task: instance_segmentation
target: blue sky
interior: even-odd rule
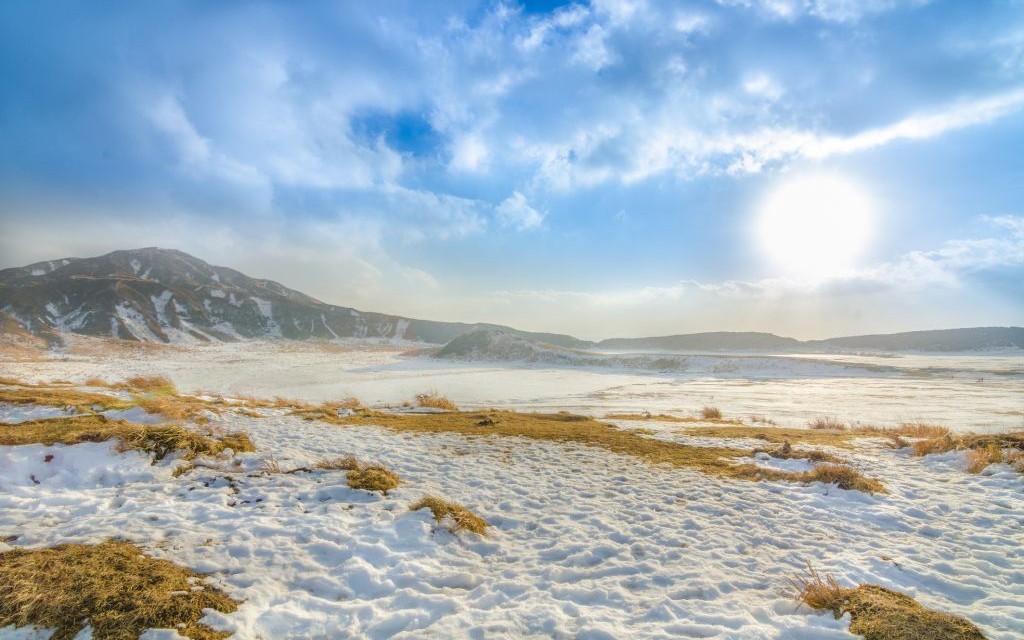
[[[269,277],[332,303],[442,320],[491,321],[594,338],[720,330],[762,330],[801,337],[1024,322],[1024,2],[909,0],[724,0],[701,2],[603,0],[588,3],[254,2],[7,2],[0,11],[0,266],[142,246],[170,246],[259,277]],[[870,240],[841,272],[787,272],[769,257],[756,231],[759,211],[779,186],[807,175],[839,176],[872,202]]]

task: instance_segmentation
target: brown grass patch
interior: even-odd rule
[[[440,498],[432,496],[426,496],[418,502],[410,506],[410,510],[415,511],[426,508],[432,512],[435,520],[440,523],[447,522],[449,530],[454,533],[464,529],[480,535],[486,535],[486,530],[489,524],[484,520],[462,505],[446,501]]]
[[[834,416],[823,416],[812,419],[808,424],[809,429],[828,430],[843,430],[847,429],[847,425]]]
[[[768,426],[777,426],[777,424],[771,417],[763,415],[751,415],[748,420],[753,424],[760,424]]]
[[[705,420],[721,420],[723,417],[722,413],[719,408],[712,406],[703,406],[700,412],[700,417]]]
[[[0,554],[0,626],[35,626],[54,630],[53,640],[70,640],[87,625],[91,625],[94,638],[135,639],[149,628],[172,628],[188,638],[210,640],[228,637],[230,633],[217,631],[199,622],[208,607],[227,614],[236,611],[239,603],[218,588],[201,583],[204,576],[170,562],[145,556],[141,549],[129,542],[112,540],[95,545],[65,544],[50,548],[31,550],[17,549]]]
[[[750,480],[786,480],[800,482],[819,481],[822,471],[795,473],[770,470],[751,465],[736,464],[736,460],[750,455],[749,449],[717,447],[700,447],[649,438],[585,416],[562,413],[550,414],[489,410],[480,412],[457,412],[429,414],[396,414],[366,411],[354,416],[326,416],[323,421],[344,426],[376,426],[399,432],[430,433],[455,433],[470,437],[517,437],[597,447],[622,455],[637,457],[650,463],[693,468],[708,474]],[[752,429],[743,427],[744,435],[750,436]],[[871,480],[876,491],[882,486]]]
[[[114,385],[120,388],[153,394],[172,395],[177,393],[176,387],[170,379],[164,376],[155,375],[151,376],[136,376],[126,379],[122,384]]]
[[[850,633],[864,636],[866,640],[899,640],[903,639],[956,640],[984,640],[984,635],[975,625],[965,618],[928,609],[924,607],[907,595],[873,584],[862,584],[855,588],[844,588],[830,575],[822,576],[808,564],[808,574],[792,581],[799,591],[798,599],[814,609],[831,610],[837,619],[848,612],[851,616]]]
[[[449,411],[457,411],[458,407],[449,399],[434,392],[417,394],[416,399],[417,406],[425,408],[431,408]]]
[[[30,386],[16,388],[0,388],[0,402],[71,408],[83,410],[90,410],[94,408],[101,411],[112,409],[126,409],[134,405],[130,402],[122,400],[110,395],[97,393],[85,392],[62,388],[52,389]]]
[[[184,458],[190,460],[201,454],[216,455],[229,448],[236,452],[254,451],[255,447],[247,434],[235,433],[220,436],[206,435],[174,425],[141,425],[120,421],[109,420],[101,415],[90,414],[26,422],[14,425],[0,425],[0,445],[7,446],[30,444],[60,444],[71,445],[86,442],[100,442],[117,439],[120,443],[122,450],[139,450],[152,454],[155,460],[161,460],[173,452],[181,452]]]
[[[389,491],[398,487],[401,483],[399,476],[393,471],[382,465],[376,464],[363,465],[357,462],[357,467],[348,470],[346,478],[348,486],[354,489],[379,492],[387,496]]]
[[[1003,462],[1004,458],[1002,449],[997,444],[992,444],[975,449],[969,450],[967,454],[968,466],[968,472],[972,474],[978,474],[985,470],[989,465]]]

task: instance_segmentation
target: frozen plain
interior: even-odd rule
[[[107,443],[0,448],[0,539],[17,534],[16,545],[36,546],[125,536],[158,555],[206,572],[245,604],[233,615],[209,614],[208,621],[243,638],[426,637],[585,637],[848,638],[848,622],[796,605],[788,581],[809,561],[847,584],[874,582],[908,593],[927,606],[967,616],[994,639],[1024,636],[1024,479],[1001,464],[968,476],[960,453],[915,458],[871,440],[841,454],[863,472],[884,481],[891,494],[874,497],[825,485],[725,480],[689,470],[652,466],[599,449],[524,440],[393,433],[373,427],[338,428],[267,410],[265,418],[213,417],[250,433],[260,450],[239,457],[245,470],[256,471],[269,456],[288,468],[350,453],[397,470],[407,483],[385,498],[349,489],[338,472],[262,476],[203,469],[172,479],[173,460],[154,466],[137,454],[115,454]],[[769,415],[782,425],[799,425],[818,414],[882,426],[917,418],[973,431],[1021,429],[1024,359],[1017,355],[808,358],[739,357],[694,361],[693,371],[660,374],[611,368],[437,362],[388,345],[307,345],[250,343],[105,354],[99,351],[4,364],[5,375],[38,380],[166,374],[184,391],[324,400],[355,396],[367,404],[398,403],[431,388],[463,405],[595,413],[644,410],[689,415],[705,403],[717,404],[727,416]],[[495,525],[488,537],[448,533],[408,505],[429,492],[463,503]],[[622,427],[652,429],[655,437],[709,445],[722,442],[686,437],[675,423],[622,423]],[[7,629],[0,637],[45,637],[45,632]],[[49,452],[57,465],[40,463]]]

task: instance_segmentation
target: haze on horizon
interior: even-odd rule
[[[725,0],[683,3],[634,0],[584,2],[310,3],[4,3],[0,17],[0,267],[154,245],[186,251],[211,263],[280,282],[330,303],[427,319],[491,322],[594,339],[714,331],[767,331],[802,339],[963,326],[1024,324],[1024,3],[1012,0],[968,3],[937,0]]]

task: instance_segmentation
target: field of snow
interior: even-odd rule
[[[118,454],[110,444],[0,447],[0,542],[0,549],[126,537],[156,555],[207,573],[232,596],[246,601],[234,615],[210,613],[204,621],[245,638],[602,638],[661,637],[822,639],[849,638],[849,621],[797,605],[789,581],[809,561],[849,585],[870,581],[910,594],[926,606],[967,616],[995,640],[1024,637],[1024,477],[999,464],[980,475],[967,475],[962,453],[915,458],[871,440],[840,454],[865,474],[881,480],[891,493],[873,496],[824,485],[728,480],[685,469],[654,466],[600,449],[520,439],[396,433],[372,426],[339,428],[267,409],[265,417],[213,416],[213,424],[250,433],[259,450],[174,478],[174,459],[152,465],[139,453]],[[352,343],[321,348],[307,344],[249,343],[107,354],[100,352],[4,363],[4,375],[31,380],[121,378],[138,374],[167,374],[184,391],[324,400],[355,396],[368,404],[397,403],[432,388],[464,406],[568,410],[599,415],[616,410],[691,414],[703,404],[714,403],[728,416],[765,415],[794,426],[820,414],[887,426],[905,419],[925,419],[963,430],[1018,430],[1024,421],[1024,379],[1018,375],[937,375],[920,369],[1020,370],[1024,360],[968,366],[918,355],[902,372],[821,360],[792,367],[798,372],[787,377],[776,363],[758,378],[759,361],[738,360],[729,377],[702,370],[668,374],[596,368],[558,368],[441,362],[382,345]],[[350,489],[339,471],[261,475],[263,461],[271,458],[287,469],[346,454],[384,463],[401,474],[405,484],[386,497]],[[408,506],[427,493],[463,503],[495,526],[487,537],[448,533],[424,511],[410,513]],[[621,425],[652,430],[655,437],[712,447],[721,441],[687,437],[672,423],[646,422]],[[47,416],[0,405],[0,422]],[[5,628],[0,638],[44,638],[46,632]],[[798,471],[805,461],[770,462]]]

